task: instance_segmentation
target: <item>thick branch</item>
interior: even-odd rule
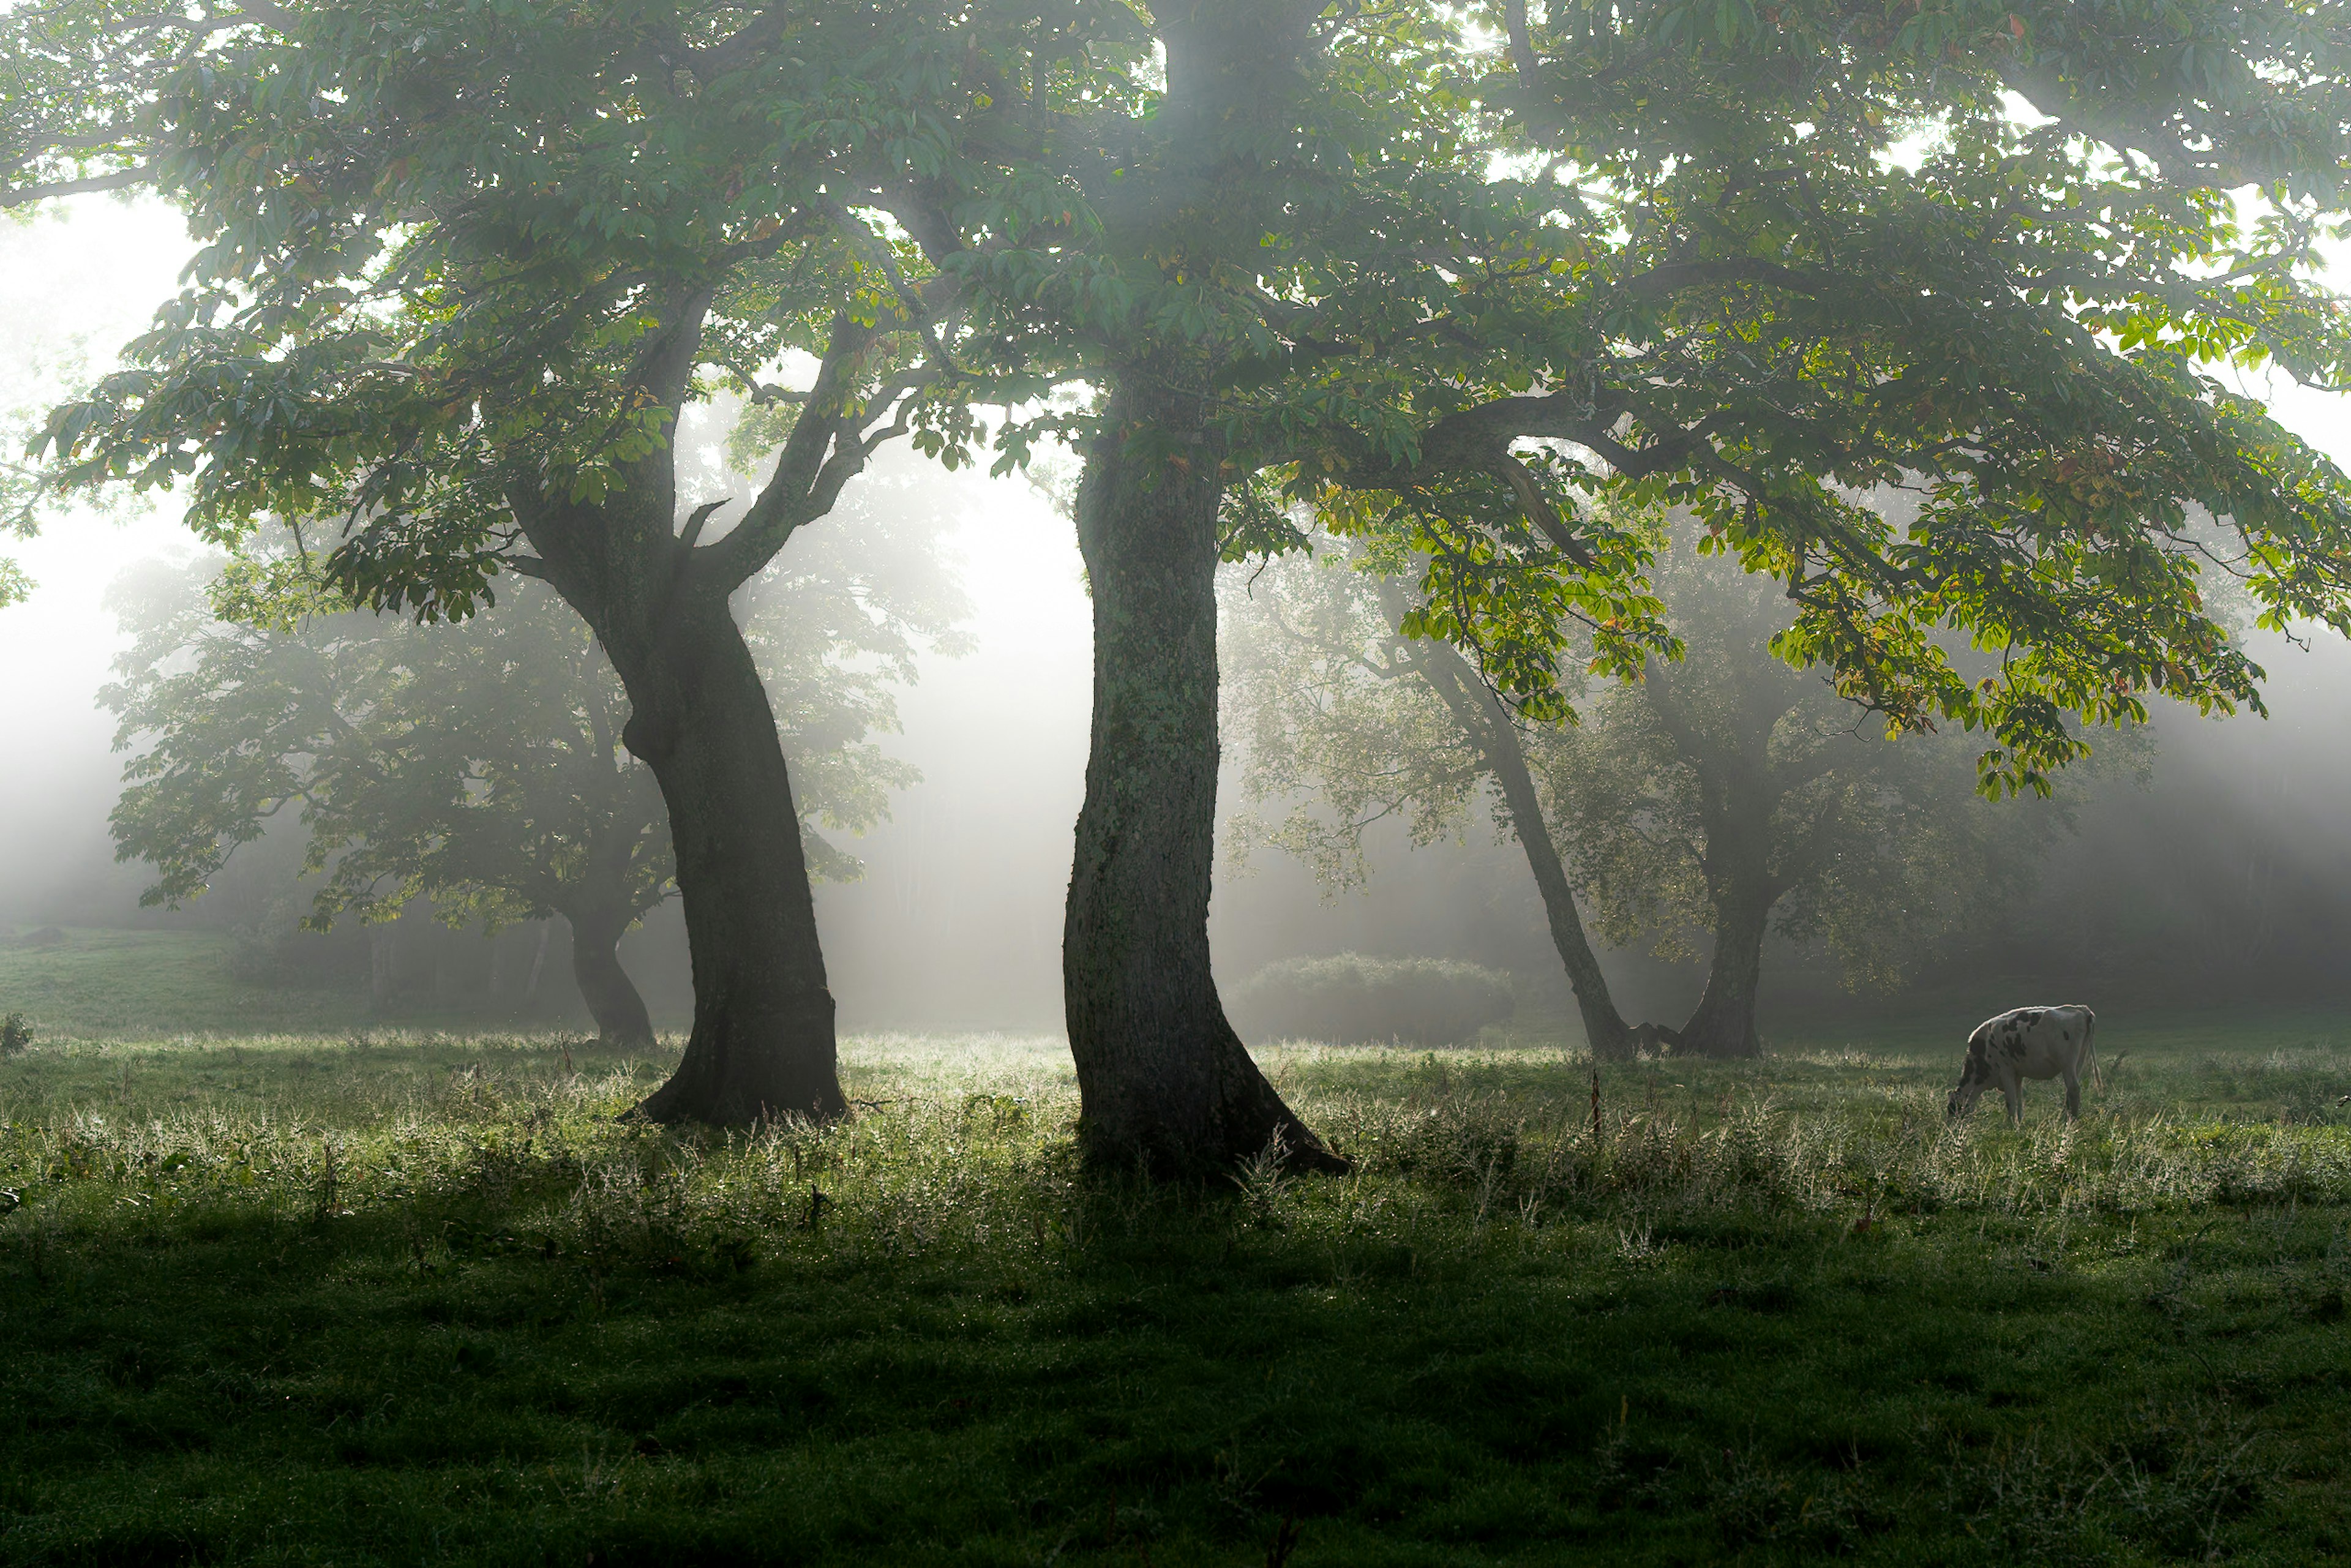
[[[819,371],[768,481],[737,526],[723,539],[708,548],[713,570],[728,588],[746,580],[773,559],[795,529],[810,517],[807,506],[838,443],[853,435],[844,410],[852,399],[855,364],[874,333],[843,315],[835,318]]]
[[[149,166],[141,165],[105,174],[70,180],[45,182],[0,192],[0,211],[47,199],[89,193],[126,189],[148,183],[153,177]]]

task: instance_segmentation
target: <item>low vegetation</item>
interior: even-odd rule
[[[705,1135],[615,1121],[670,1065],[563,1039],[350,1034],[145,1044],[38,1041],[0,1070],[0,1312],[11,1328],[0,1396],[0,1562],[567,1563],[726,1561],[1290,1564],[1499,1562],[2310,1563],[2351,1550],[2351,1443],[2339,1416],[2351,1385],[2351,1040],[2288,1023],[2223,1055],[2109,1026],[2114,1081],[2073,1130],[2042,1093],[2023,1130],[1940,1115],[1956,1053],[1792,1045],[1761,1064],[1656,1062],[1600,1069],[1552,1049],[1435,1052],[1291,1047],[1264,1053],[1282,1090],[1357,1163],[1343,1179],[1292,1179],[1267,1162],[1210,1187],[1083,1176],[1072,1155],[1073,1083],[1058,1041],[856,1040],[844,1058],[855,1118],[829,1129]]]
[[[1330,957],[1286,959],[1267,966],[1236,990],[1228,1006],[1236,1026],[1250,1038],[1312,1040],[1348,1043],[1457,1044],[1512,1016],[1514,1002],[1510,976],[1472,963],[1419,958],[1384,958],[1345,952]]]

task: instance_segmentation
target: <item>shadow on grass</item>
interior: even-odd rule
[[[1926,1068],[1886,1067],[1883,1082],[1639,1067],[1610,1074],[1595,1139],[1584,1067],[1547,1053],[1457,1059],[1302,1051],[1272,1054],[1284,1084],[1360,1163],[1344,1180],[1290,1179],[1266,1166],[1198,1187],[1086,1177],[1072,1160],[1066,1071],[1032,1042],[897,1042],[851,1051],[862,1115],[842,1127],[683,1136],[611,1120],[663,1070],[562,1041],[244,1046],[254,1093],[202,1087],[211,1051],[145,1060],[120,1094],[63,1057],[11,1070],[0,1181],[19,1203],[0,1223],[0,1559],[11,1562],[952,1563],[2020,1562],[2318,1561],[2351,1546],[2343,1496],[2351,1134],[2325,1119],[2219,1120],[2196,1109],[2192,1061],[2150,1075],[2163,1107],[2104,1108],[2080,1128],[1942,1125]]]

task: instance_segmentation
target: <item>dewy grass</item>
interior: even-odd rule
[[[1076,1167],[1068,1059],[1052,1040],[888,1038],[846,1045],[852,1121],[742,1134],[679,1134],[614,1120],[667,1069],[573,1040],[360,1034],[153,1044],[42,1044],[0,1066],[0,1562],[829,1562],[1238,1563],[2317,1561],[2349,1551],[2351,1053],[2326,1040],[2134,1052],[2075,1128],[2041,1094],[2024,1130],[1940,1114],[1956,1057],[1825,1049],[1740,1066],[1669,1061],[1602,1070],[1596,1124],[1589,1063],[1552,1050],[1427,1054],[1289,1046],[1263,1053],[1286,1092],[1358,1163],[1344,1179],[1300,1179],[1262,1160],[1221,1183],[1173,1187]]]

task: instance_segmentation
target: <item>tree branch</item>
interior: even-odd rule
[[[812,515],[807,507],[839,444],[855,437],[845,409],[852,399],[855,365],[876,334],[843,314],[835,318],[818,372],[768,481],[734,529],[706,550],[711,570],[728,590],[749,579],[779,551],[793,531]]]
[[[0,211],[42,200],[81,193],[126,189],[148,183],[152,178],[152,171],[146,164],[105,174],[69,180],[45,182],[0,192]]]

